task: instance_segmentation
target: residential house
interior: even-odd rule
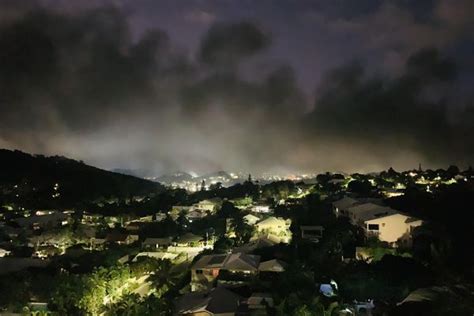
[[[234,316],[239,306],[242,297],[223,287],[216,287],[208,292],[190,293],[186,294],[179,299],[176,305],[176,311],[177,315],[190,316]]]
[[[163,220],[166,219],[167,215],[164,213],[156,213],[155,215],[155,219],[158,223],[159,222]]]
[[[191,222],[194,220],[198,220],[203,218],[207,216],[208,215],[210,211],[198,209],[192,209],[184,216]]]
[[[357,224],[361,225],[366,220],[385,215],[396,213],[396,211],[387,206],[383,206],[369,202],[370,203],[364,203],[355,205],[346,209],[344,212],[339,214],[349,218],[353,225],[357,225]]]
[[[120,245],[127,245],[131,244],[136,241],[138,241],[139,237],[138,235],[134,235],[123,233],[115,232],[111,232],[113,233],[109,233],[106,237],[106,242],[110,243],[114,243]]]
[[[244,222],[249,225],[255,225],[260,219],[260,218],[252,214],[248,214],[243,217]]]
[[[188,214],[192,208],[192,206],[186,206],[176,205],[175,207],[174,205],[169,213],[172,219],[175,220],[182,214]]]
[[[206,242],[203,237],[191,233],[187,233],[177,238],[175,243],[177,247],[186,247],[203,246],[207,243]]]
[[[125,227],[125,228],[127,231],[136,233],[140,231],[145,225],[146,227],[146,223],[138,221],[132,221],[128,223],[127,223]]]
[[[27,217],[19,218],[12,220],[22,228],[43,229],[48,228],[53,228],[69,224],[68,223],[69,217],[67,214],[57,212],[49,214],[43,215],[34,215]]]
[[[324,229],[322,226],[302,226],[304,225],[300,226],[301,236],[302,239],[307,240],[314,242],[319,242],[319,240],[323,237],[323,233]]]
[[[289,230],[291,223],[291,219],[284,219],[280,217],[275,217],[271,216],[259,222],[255,226],[257,231],[259,235],[266,234],[273,235],[280,238],[280,242],[289,243],[291,239],[291,231]]]
[[[249,309],[251,310],[260,309],[266,309],[267,306],[272,307],[274,306],[274,301],[272,295],[269,293],[252,293],[252,295],[246,300],[246,304],[247,304]]]
[[[141,252],[136,255],[133,259],[132,262],[136,262],[140,257],[145,257],[154,258],[160,260],[173,260],[179,256],[179,254],[161,251],[162,252]]]
[[[254,205],[253,207],[252,205],[251,211],[255,213],[271,213],[271,209],[269,205]]]
[[[200,258],[191,268],[191,290],[194,291],[211,288],[221,271],[227,271],[231,273],[237,273],[250,275],[258,272],[260,257],[258,256],[241,253],[234,253],[232,254],[206,255]]]
[[[172,245],[172,241],[170,237],[166,237],[164,238],[147,238],[143,241],[142,246],[145,249],[153,249],[166,248],[171,245]]]
[[[11,251],[5,250],[7,249],[0,248],[0,257],[4,257],[10,255]]]
[[[90,240],[90,245],[91,249],[98,250],[103,250],[105,247],[106,242],[107,242],[106,238],[100,238],[92,237]]]
[[[359,200],[346,196],[343,197],[343,198],[332,203],[332,205],[333,211],[336,216],[343,215],[345,214],[345,210],[354,205],[359,204]]]
[[[394,243],[401,239],[410,240],[413,228],[420,226],[424,222],[421,220],[395,211],[384,214],[368,219],[364,221],[364,227],[369,236],[377,236],[382,241],[390,243]]]
[[[82,224],[92,225],[96,225],[101,222],[104,217],[105,216],[98,214],[94,214],[85,212],[82,214],[82,218],[81,220]]]
[[[143,216],[138,219],[138,221],[148,223],[153,221],[153,215],[146,215],[148,216]]]
[[[240,252],[245,253],[251,253],[258,249],[275,246],[276,245],[280,243],[280,239],[277,237],[270,235],[266,235],[268,236],[258,236],[254,238],[247,243],[239,247],[233,249],[233,252],[236,253]]]
[[[288,265],[284,262],[280,260],[276,259],[272,259],[272,260],[265,261],[260,263],[258,268],[259,272],[275,272],[277,273],[284,272],[287,266]]]
[[[220,198],[211,198],[213,199],[209,199],[203,200],[197,203],[193,204],[193,209],[195,210],[199,210],[213,214],[222,206],[222,199]]]

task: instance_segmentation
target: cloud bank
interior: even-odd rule
[[[327,51],[341,45],[340,37],[349,36],[348,49],[358,56],[366,54],[367,58],[347,58],[341,66],[319,72],[314,96],[300,81],[305,76],[291,48],[282,51],[281,33],[268,22],[270,17],[262,15],[262,19],[221,19],[223,8],[208,8],[183,12],[183,19],[208,26],[191,52],[176,44],[178,40],[156,27],[146,27],[137,32],[136,16],[128,14],[129,3],[104,1],[97,5],[72,8],[65,3],[2,1],[0,35],[0,146],[38,153],[67,155],[106,168],[147,169],[154,175],[176,170],[205,172],[223,169],[254,172],[371,171],[390,167],[407,168],[417,166],[418,162],[434,167],[455,163],[467,167],[474,158],[474,105],[468,87],[472,82],[468,74],[472,66],[462,48],[470,41],[471,16],[465,9],[471,5],[469,1],[457,0],[453,2],[437,1],[424,20],[400,4],[381,4],[347,16],[340,9],[329,6],[297,8],[288,12],[289,19],[300,15],[302,24],[319,25],[335,42]],[[293,36],[304,36],[294,29]]]

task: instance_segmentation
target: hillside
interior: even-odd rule
[[[139,196],[161,191],[164,187],[158,183],[127,175],[115,173],[90,166],[78,161],[59,156],[47,157],[40,155],[32,155],[18,151],[0,149],[0,192],[4,193],[0,197],[4,203],[13,203],[27,207],[31,205],[38,207],[74,207],[93,200],[105,200],[129,198],[135,196]]]

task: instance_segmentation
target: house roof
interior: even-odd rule
[[[46,224],[50,222],[57,222],[65,220],[68,218],[68,215],[59,212],[45,215],[33,215],[28,217],[18,218],[14,219],[13,221],[17,223],[18,225],[23,226],[28,226],[32,225],[36,223],[41,224]]]
[[[444,296],[452,295],[453,292],[447,287],[443,286],[435,286],[428,288],[420,288],[413,291],[403,300],[396,305],[400,305],[405,303],[416,302],[428,302],[437,300],[439,297]]]
[[[385,212],[376,214],[369,218],[365,219],[364,218],[364,222],[368,222],[374,220],[383,218],[396,215],[405,216],[406,218],[404,222],[408,224],[409,223],[413,223],[419,221],[421,221],[421,219],[413,217],[411,217],[403,213],[392,209],[389,209]]]
[[[251,255],[243,253],[233,253],[228,256],[224,264],[224,268],[228,270],[239,271],[256,271],[258,268],[260,257],[255,255]]]
[[[206,293],[190,293],[186,294],[179,299],[176,305],[177,312],[180,314],[188,314],[202,312],[207,312],[214,314],[235,313],[239,305],[239,301],[243,298],[242,297],[229,290],[228,290],[223,287],[217,287]]]
[[[357,216],[360,220],[365,221],[372,219],[379,218],[386,216],[393,215],[399,212],[390,208],[391,207],[381,206],[376,204],[370,203],[366,203],[358,205],[348,208],[347,210]]]
[[[217,197],[214,198],[202,200],[195,204],[202,204],[200,205],[209,204],[216,205],[222,203],[222,199]]]
[[[414,217],[408,217],[405,221],[405,223],[410,223],[418,221],[422,220],[421,219]]]
[[[271,216],[257,223],[257,225],[269,226],[276,225],[285,225],[286,223],[286,222],[283,218],[279,218],[272,216]]]
[[[106,241],[111,242],[119,242],[127,240],[128,234],[120,233],[116,232],[112,232],[112,233],[107,234],[106,239]]]
[[[176,258],[178,255],[178,254],[166,252],[139,252],[132,261],[136,262],[138,258],[141,257],[149,257],[159,259],[168,259],[172,260]]]
[[[249,242],[239,247],[235,248],[233,252],[241,252],[246,253],[251,252],[257,249],[268,247],[272,247],[280,242],[274,239],[276,238],[270,238],[270,236],[260,236],[259,238],[252,240]]]
[[[178,242],[181,243],[185,243],[198,242],[202,240],[203,238],[200,236],[190,233],[186,233],[178,238]]]
[[[243,217],[243,218],[249,221],[255,220],[253,221],[258,221],[260,218],[252,214],[248,214]]]
[[[148,245],[165,244],[170,244],[172,243],[171,238],[167,237],[163,238],[146,238],[143,243],[143,245]]]
[[[301,225],[300,228],[302,231],[311,230],[324,230],[324,227],[322,226],[309,226]]]
[[[364,214],[363,219],[364,222],[369,222],[375,220],[393,216],[398,215],[405,216],[407,216],[395,210],[391,209],[388,209],[383,212],[380,212],[376,213],[372,212],[367,214]]]
[[[202,257],[193,265],[193,269],[212,268],[222,268],[225,260],[227,258],[227,254],[223,254],[219,255],[206,255]]]
[[[348,208],[347,210],[355,214],[362,213],[376,209],[383,209],[387,207],[382,206],[372,203],[368,202],[370,203],[364,203],[355,205]]]
[[[272,259],[272,260],[261,262],[258,269],[260,270],[258,271],[269,272],[284,272],[287,265],[286,263],[280,260],[276,259]]]
[[[193,269],[209,269],[216,268],[228,270],[239,271],[256,271],[259,264],[260,258],[259,256],[244,254],[246,253],[235,253],[231,254],[211,255],[202,256],[193,266]]]
[[[359,203],[359,201],[353,198],[346,196],[343,197],[343,198],[334,202],[333,201],[333,206],[338,208],[339,209],[345,209],[358,203]]]

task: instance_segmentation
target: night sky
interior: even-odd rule
[[[318,1],[222,0],[86,0],[82,1],[56,0],[35,1],[0,0],[0,147],[50,155],[63,155],[105,168],[144,169],[155,175],[181,170],[202,173],[220,170],[281,173],[335,171],[360,172],[379,171],[391,166],[397,169],[415,168],[420,163],[430,168],[446,167],[452,163],[466,168],[474,158],[474,0],[419,0],[415,1],[337,0]]]

